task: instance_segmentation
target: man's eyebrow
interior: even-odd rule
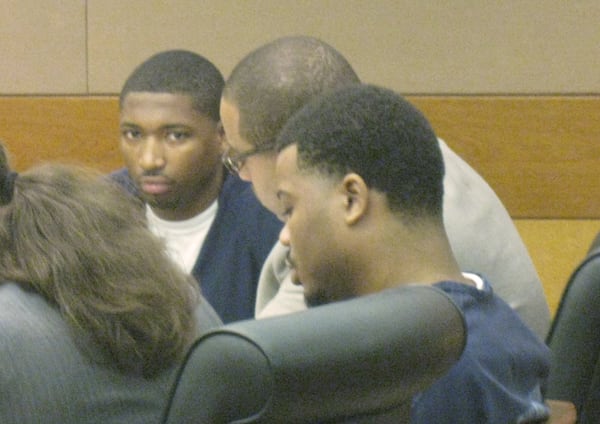
[[[172,124],[168,124],[161,127],[163,130],[182,129],[180,128],[186,129],[190,129],[191,127],[190,125],[181,123],[174,123]]]
[[[188,130],[192,128],[190,125],[181,123],[176,123],[172,124],[167,124],[159,127],[162,131],[166,130],[167,131],[177,129],[186,129]],[[123,128],[124,127],[135,128],[142,128],[142,126],[134,122],[127,121],[122,121],[119,125]]]

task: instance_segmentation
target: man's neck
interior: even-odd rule
[[[370,259],[364,263],[365,273],[362,280],[369,283],[363,288],[372,293],[405,284],[434,284],[440,281],[455,281],[466,284],[473,285],[472,281],[463,276],[454,256],[445,232],[434,229],[423,234],[423,229],[416,230],[413,234],[404,232],[400,235],[388,234],[384,235],[385,241],[370,244],[369,253]],[[374,249],[374,245],[380,247]]]

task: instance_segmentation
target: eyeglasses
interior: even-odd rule
[[[261,153],[269,151],[274,149],[274,146],[270,143],[266,143],[262,145],[248,151],[234,155],[230,156],[229,153],[229,149],[223,153],[222,158],[222,162],[227,169],[232,173],[239,174],[247,159],[252,156]]]

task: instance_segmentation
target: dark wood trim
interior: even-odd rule
[[[600,218],[600,96],[407,96],[411,101],[425,113],[438,135],[442,138],[481,174],[496,191],[514,218],[547,218],[551,219]],[[57,161],[76,162],[108,171],[123,165],[118,148],[118,104],[116,96],[96,97],[56,96],[52,97],[27,97],[0,97],[0,139],[6,143],[12,153],[14,168],[21,170],[42,161]]]

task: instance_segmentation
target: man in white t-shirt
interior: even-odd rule
[[[224,148],[224,135],[219,116],[219,104],[224,80],[217,68],[205,58],[195,53],[183,50],[169,50],[152,56],[137,67],[127,79],[120,94],[120,147],[127,167],[111,174],[111,177],[144,202],[150,229],[164,239],[169,254],[186,271],[197,279],[203,294],[225,323],[253,317],[258,278],[264,261],[277,237],[281,223],[257,201],[249,184],[228,173],[221,161]]]

